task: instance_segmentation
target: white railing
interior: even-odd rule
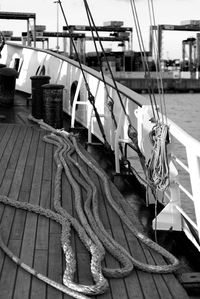
[[[64,84],[63,105],[63,110],[72,116],[72,126],[74,126],[75,119],[88,128],[89,135],[88,137],[91,142],[91,134],[96,135],[102,142],[103,140],[97,121],[93,115],[92,107],[88,101],[87,92],[81,73],[80,67],[78,63],[65,57],[49,51],[35,49],[13,44],[7,44],[3,50],[1,62],[11,67],[13,66],[16,58],[21,60],[21,69],[16,83],[17,89],[31,94],[31,81],[29,78],[37,73],[41,70],[45,70],[45,74],[51,77],[50,83]],[[188,235],[186,222],[193,226],[199,236],[200,228],[200,167],[199,163],[200,155],[200,143],[193,138],[169,120],[168,121],[173,146],[175,140],[185,149],[187,154],[185,162],[175,150],[175,146],[171,151],[172,157],[170,164],[171,170],[171,182],[168,194],[166,194],[169,198],[165,208],[157,219],[157,229],[167,229],[172,228],[176,230],[184,230]],[[95,104],[101,119],[105,132],[106,138],[115,152],[116,172],[120,172],[119,162],[120,156],[119,145],[131,142],[127,133],[129,123],[127,116],[128,114],[132,124],[138,131],[138,140],[139,144],[151,128],[150,119],[147,110],[143,109],[144,113],[140,115],[136,112],[143,106],[144,108],[148,101],[140,95],[120,84],[117,84],[118,90],[121,96],[121,102],[111,79],[106,77],[106,88],[101,76],[98,72],[83,65],[83,69],[91,92],[95,98]],[[182,204],[182,194],[187,194],[187,201],[193,200],[196,218],[195,222],[184,210]],[[191,185],[191,193],[188,187],[184,187],[180,181],[180,176],[177,171],[177,165],[188,172]],[[108,97],[107,92],[114,102],[113,112],[116,118],[117,128],[115,126],[107,105]],[[129,156],[130,162],[135,159],[136,155],[134,151],[129,148]],[[147,159],[150,154],[150,148],[146,148],[145,155]],[[76,91],[72,99],[72,87],[76,85]]]
[[[171,135],[175,138],[174,142],[179,145],[179,152],[174,151],[174,157],[175,163],[179,166],[180,170],[179,179],[177,183],[181,194],[184,199],[181,203],[181,207],[176,207],[183,217],[183,229],[189,237],[191,237],[193,242],[200,251],[200,245],[197,243],[200,239],[200,143],[184,131],[171,121],[169,121]],[[188,230],[189,228],[190,224],[195,233],[196,231],[196,239],[189,235]],[[182,147],[182,159],[179,158],[178,153],[179,155]],[[190,210],[191,208],[191,214]]]
[[[167,230],[171,229],[176,230],[183,230],[191,241],[193,242],[200,252],[200,242],[199,244],[200,236],[200,143],[175,124],[175,123],[168,119],[167,123],[169,127],[170,137],[171,141],[168,147],[170,176],[170,185],[164,195],[165,207],[153,222],[154,228],[161,230]],[[136,111],[136,114],[138,118],[138,131],[140,147],[145,151],[148,157],[148,148],[151,148],[151,144],[145,139],[148,135],[153,125],[149,120],[152,116],[150,106],[144,106]]]

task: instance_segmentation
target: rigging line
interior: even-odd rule
[[[156,75],[157,81],[158,90],[160,103],[162,120],[162,123],[164,123],[163,116],[163,100],[164,96],[163,83],[160,71],[160,59],[158,49],[158,39],[157,35],[155,31],[153,31],[152,38],[154,40],[153,47],[154,52],[155,56]],[[148,0],[148,4],[151,27],[154,23],[155,26],[155,18],[153,8],[151,4],[150,6],[150,1]],[[152,20],[153,18],[153,22]]]
[[[139,25],[137,23],[136,16],[132,2],[129,3],[131,3],[131,7],[134,20],[136,30],[139,46],[140,49],[142,62],[145,73],[146,76],[147,72],[149,73],[149,67],[148,69],[147,59],[144,58],[146,58],[146,54],[144,50],[144,45],[142,45],[142,41],[139,33],[139,27],[138,29]],[[143,55],[142,53],[143,51]]]
[[[63,15],[64,20],[67,26],[69,32],[70,38],[71,41],[77,58],[79,65],[81,71],[84,79],[87,90],[89,94],[91,93],[89,87],[88,83],[87,82],[86,76],[83,69],[79,56],[79,55],[74,42],[71,31],[69,29],[69,25],[63,8],[62,4],[60,0],[58,0],[58,2],[60,6],[61,11]]]
[[[162,167],[162,163],[160,162],[168,162],[166,161],[166,157],[164,152],[162,152],[161,158],[163,159],[157,160],[159,159],[155,159],[155,152],[151,159],[151,165],[149,166],[155,166],[155,168],[151,167],[148,166],[148,169],[150,176],[152,172],[154,174],[154,178],[153,183],[157,181],[155,180],[159,181],[159,188],[165,188],[165,187],[168,183],[167,178],[168,180],[168,168],[167,163]],[[156,124],[155,128],[159,127],[157,128],[163,131],[161,132],[168,132],[166,126],[160,126],[159,117],[157,120],[157,126]],[[139,23],[136,10],[136,6],[135,8],[135,19],[136,17],[135,24],[136,22],[139,28],[137,29],[140,30],[140,27],[138,23]],[[157,152],[159,155],[160,145],[161,144],[158,144],[158,148]],[[135,4],[134,0],[132,3],[132,8],[134,13],[134,9],[133,4],[135,5]],[[163,173],[166,174],[163,180],[162,175]],[[164,136],[163,135],[160,137],[163,137],[161,140],[164,142]],[[164,173],[165,167],[166,166],[167,171],[165,172]],[[143,46],[143,41],[141,37],[141,41],[141,42]],[[139,31],[138,35],[139,34],[141,36],[141,31]],[[152,109],[154,109],[153,106]],[[157,164],[155,162],[156,160]],[[150,181],[147,182],[150,183]],[[157,112],[158,114],[158,109]],[[156,167],[159,166],[158,168]],[[163,146],[162,149],[163,150]],[[161,173],[161,177],[160,175]]]
[[[100,73],[101,71],[102,78],[106,92],[107,96],[107,103],[106,103],[109,110],[111,114],[111,115],[115,128],[117,128],[117,122],[115,116],[113,112],[114,101],[112,97],[110,96],[104,74],[102,67],[102,63],[100,57],[97,47],[97,45],[94,37],[94,33],[92,29],[92,26],[90,18],[87,10],[87,14],[88,20],[92,35],[95,48],[96,53],[100,68]],[[123,151],[120,148],[121,152]]]
[[[138,40],[141,52],[143,52],[143,56],[142,57],[145,63],[148,74],[148,75],[147,79],[148,77],[150,80],[151,76],[149,68],[147,61],[147,58],[145,49],[142,36],[140,24],[137,12],[137,7],[136,9],[135,1],[133,0],[132,1],[130,0],[131,2],[131,7],[133,15],[136,28],[137,36],[138,36]],[[150,96],[151,97],[152,95],[153,101],[151,101],[152,109],[155,118],[155,110],[157,114],[157,119],[159,119],[159,117],[156,100],[155,98],[154,89],[153,87],[148,85],[149,86]],[[155,108],[156,106],[156,110]]]
[[[129,123],[133,128],[136,132],[136,130],[133,126],[130,118],[126,111],[125,107],[123,102],[119,91],[112,71],[109,64],[107,57],[106,57],[104,49],[98,33],[91,11],[87,2],[87,0],[83,0],[84,2],[85,7],[88,12],[90,16],[90,18],[92,22],[92,24],[95,30],[95,32],[97,36],[100,46],[102,50],[102,52],[107,63],[108,68],[116,91],[121,105],[125,115],[127,118]]]
[[[154,31],[154,35],[153,37],[155,41],[154,48],[155,53],[156,57],[156,70],[158,77],[159,90],[160,100],[163,99],[163,103],[164,101],[164,93],[163,82],[161,74],[160,59],[159,53],[158,50],[158,34],[155,33],[158,33]],[[156,25],[155,16],[153,2],[152,0],[148,0],[149,13],[151,25],[157,26]],[[163,105],[161,100],[161,104],[162,110],[163,112]]]
[[[130,0],[131,8],[134,21],[138,40],[139,46],[141,53],[142,60],[143,66],[145,72],[145,76],[147,79],[148,81],[151,77],[151,76],[148,64],[144,45],[142,37],[142,35],[139,23],[136,6],[134,0]],[[148,88],[151,106],[152,106],[152,110],[154,118],[155,118],[155,113],[157,113],[157,118],[159,119],[158,109],[154,109],[154,106],[157,107],[157,105],[153,88],[152,87],[149,83],[148,86],[147,84]],[[143,56],[142,54],[143,51]],[[149,75],[146,75],[147,74]]]
[[[97,55],[98,63],[99,61],[100,70],[102,77],[103,81],[107,96],[107,99],[109,99],[109,103],[107,100],[107,106],[111,114],[111,117],[113,121],[115,128],[117,128],[117,122],[113,111],[114,103],[113,99],[112,98],[109,94],[108,88],[106,82],[104,74],[102,67],[102,62],[100,58],[99,52],[97,48],[97,44],[94,37],[94,32],[92,27],[91,18],[88,10],[84,2],[85,7],[89,24],[95,48],[95,50]],[[121,154],[123,157],[123,150],[121,142],[119,145]],[[105,58],[105,54],[104,51],[102,51],[104,55]]]
[[[130,0],[132,12],[134,20],[136,30],[139,46],[141,53],[142,61],[145,73],[149,72],[149,68],[148,66],[146,54],[145,49],[143,42],[142,35],[140,29],[139,21],[137,15],[136,8],[137,7],[133,6],[133,2]],[[142,53],[143,51],[143,55]]]
[[[91,92],[90,88],[87,82],[87,79],[82,66],[77,49],[76,48],[74,41],[72,37],[71,31],[69,29],[69,25],[67,21],[67,20],[62,4],[60,0],[58,0],[58,2],[60,6],[63,16],[69,32],[71,41],[77,58],[81,72],[82,73],[86,88],[88,92],[88,99],[90,102],[92,106],[95,113],[95,116],[97,120],[98,125],[105,143],[105,145],[107,145],[109,147],[104,130],[104,128],[101,121],[100,116],[96,108],[95,103],[95,99]]]
[[[156,74],[156,78],[158,90],[160,103],[161,111],[161,112],[163,111],[162,106],[162,99],[163,91],[162,84],[162,80],[160,72],[159,58],[158,47],[157,36],[155,32],[156,31],[153,31],[152,38],[154,42],[153,44],[153,48],[155,56],[155,60]],[[152,6],[150,3],[150,0],[148,0],[148,6],[149,14],[150,24],[152,28],[153,24],[155,25],[155,18]],[[161,114],[162,116],[162,123],[163,121],[163,114]]]
[[[107,103],[107,105],[110,111],[115,127],[117,127],[117,123],[113,112],[113,106],[114,102],[112,98],[109,94],[108,88],[107,85],[104,74],[102,67],[102,63],[97,46],[97,44],[95,40],[93,28],[92,27],[91,18],[88,10],[85,5],[85,7],[89,24],[91,33],[92,35],[93,40],[95,49],[97,56],[97,57],[99,64],[100,70],[102,77],[103,81],[106,91],[107,97],[110,101],[110,103]]]
[[[165,116],[165,122],[167,125],[167,114],[166,103],[164,93],[163,80],[161,75],[160,60],[158,49],[158,36],[155,31],[155,40],[157,44],[157,48],[156,46],[158,59],[157,61],[160,63],[158,64],[159,70],[160,81],[162,93],[162,105],[163,119],[163,123],[164,121],[164,114]],[[153,20],[153,25],[156,26],[155,11],[154,7],[154,3],[153,0],[150,0],[151,7],[151,11]]]
[[[86,11],[89,24],[95,48],[97,54],[97,58],[99,62],[100,69],[102,76],[103,81],[106,91],[107,97],[110,101],[109,103],[107,100],[107,106],[111,114],[111,117],[113,121],[115,127],[117,130],[117,122],[113,111],[114,103],[113,99],[112,98],[109,94],[102,66],[101,60],[99,54],[97,47],[97,44],[94,37],[94,33],[93,29],[94,27],[97,36],[98,36],[98,40],[100,44],[104,58],[106,59],[107,64],[109,67],[110,69],[110,65],[109,64],[102,44],[100,43],[101,41],[98,35],[98,31],[97,32],[96,28],[93,18],[92,20],[92,15],[90,15],[90,12],[88,4],[84,2],[84,3]],[[119,143],[119,147],[122,157],[124,157],[124,155],[123,148],[121,143]],[[129,121],[131,127],[136,131],[135,129]],[[90,22],[93,22],[93,26],[92,28],[92,23]]]

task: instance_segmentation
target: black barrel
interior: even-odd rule
[[[36,119],[40,119],[43,118],[43,92],[42,85],[49,83],[50,79],[50,77],[48,76],[32,76],[30,78],[32,82],[32,116],[36,118]]]
[[[63,85],[55,84],[45,84],[47,85],[43,85],[43,93],[44,107],[44,111],[43,118],[46,123],[57,129],[59,129],[63,127],[63,90],[64,86]]]
[[[9,106],[13,105],[14,101],[15,90],[16,78],[18,74],[16,70],[15,70],[11,68],[3,67],[1,68],[0,69],[0,104],[5,106]]]

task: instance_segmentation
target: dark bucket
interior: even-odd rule
[[[50,77],[48,76],[32,76],[30,78],[32,82],[32,116],[36,118],[36,119],[40,119],[43,118],[43,92],[42,85],[49,83],[50,79]]]
[[[11,68],[4,67],[0,68],[0,105],[9,106],[13,105],[14,101],[15,90],[16,78],[18,74],[16,70],[12,69],[12,68]]]
[[[43,85],[43,91],[44,111],[43,118],[46,123],[57,129],[59,129],[63,127],[63,90],[64,86],[63,85],[55,84],[45,84],[47,85]]]

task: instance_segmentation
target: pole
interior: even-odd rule
[[[33,20],[34,24],[32,25],[34,26],[33,31],[33,35],[34,47],[36,47],[36,15]]]
[[[56,49],[57,47],[57,54],[59,51],[59,39],[58,35],[59,29],[59,2],[61,1],[58,0],[53,2],[56,3],[57,3],[57,44]]]

